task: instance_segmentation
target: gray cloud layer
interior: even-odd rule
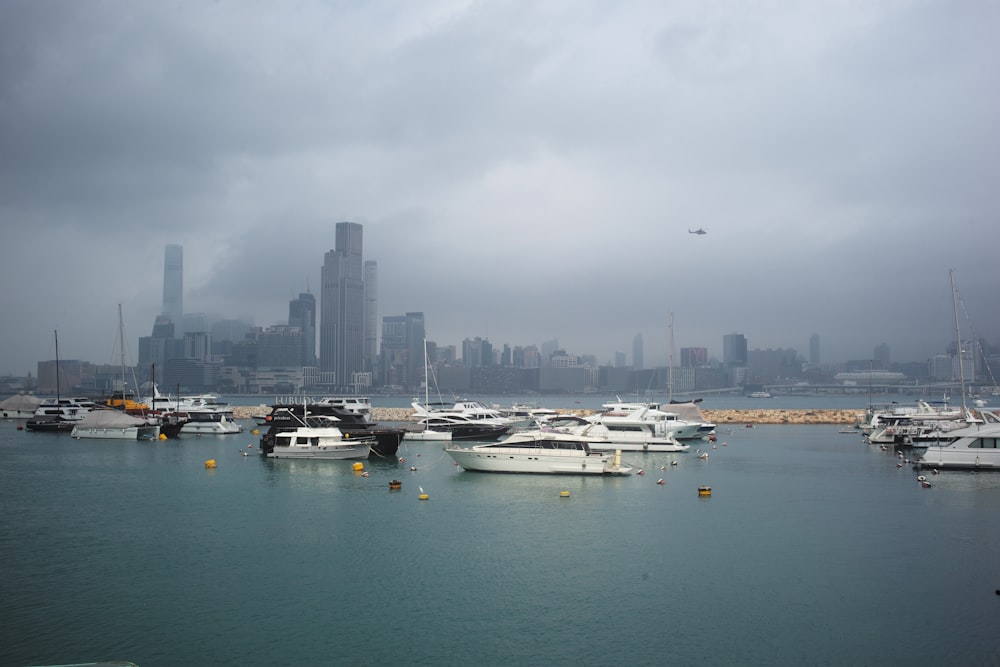
[[[810,333],[821,334],[824,358],[868,358],[875,344],[889,342],[895,359],[922,359],[945,348],[953,333],[947,270],[954,267],[972,332],[1000,343],[997,254],[998,96],[994,70],[1000,5],[992,2],[913,2],[880,3],[442,2],[157,3],[8,1],[0,5],[0,205],[4,318],[0,372],[26,372],[52,355],[51,331],[59,328],[62,355],[110,363],[121,302],[130,338],[148,334],[161,302],[163,245],[180,242],[185,248],[186,309],[252,317],[265,326],[287,318],[287,300],[309,285],[318,293],[320,267],[340,219],[364,223],[366,258],[379,261],[380,315],[424,310],[430,337],[445,345],[478,334],[498,343],[531,344],[557,336],[567,349],[608,359],[642,331],[650,364],[666,362],[668,312],[674,312],[676,346],[700,345],[720,355],[722,334],[740,330],[754,347],[806,347]]]

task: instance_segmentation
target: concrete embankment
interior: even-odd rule
[[[823,424],[852,425],[864,418],[864,412],[859,410],[818,409],[814,410],[754,409],[750,410],[703,410],[702,414],[707,421],[718,424]],[[372,412],[372,420],[401,422],[413,420],[413,408],[385,408],[373,407]],[[233,411],[235,419],[249,419],[267,414],[270,409],[265,406],[237,406]],[[574,414],[582,416],[593,414],[594,410],[578,410],[562,409],[559,413]]]

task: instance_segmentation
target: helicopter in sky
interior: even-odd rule
[[[690,234],[700,235],[704,235],[708,233],[702,228],[698,228],[697,230],[688,230]]]

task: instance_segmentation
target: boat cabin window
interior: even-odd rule
[[[998,438],[978,438],[970,444],[970,448],[996,449],[998,445]]]

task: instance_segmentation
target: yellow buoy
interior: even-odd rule
[[[212,469],[216,468],[216,461],[213,459],[208,459],[210,460],[206,460],[204,464],[206,469]]]
[[[418,499],[421,500],[427,500],[429,499],[429,495],[425,493],[423,494],[418,495]]]
[[[259,429],[255,428],[250,432],[254,435],[259,435]]]
[[[711,487],[707,486],[701,486],[698,490],[698,496],[711,496],[712,492]]]
[[[364,465],[362,462],[358,461],[353,464],[353,470],[357,472],[363,471],[364,469]]]
[[[560,497],[568,497],[570,496],[570,492],[565,490],[560,492]]]
[[[166,440],[167,438],[167,437],[164,433],[160,433],[158,437],[158,439],[162,440]]]

